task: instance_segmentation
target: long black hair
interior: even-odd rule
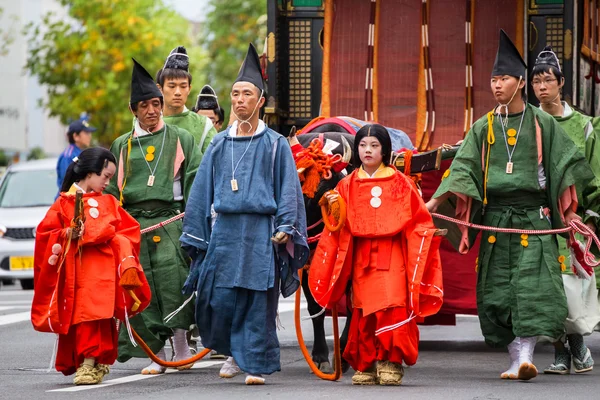
[[[389,166],[391,159],[392,147],[390,135],[385,127],[379,124],[368,124],[360,128],[356,134],[354,142],[354,165],[359,166],[362,164],[359,154],[359,146],[362,139],[369,136],[374,137],[380,142],[381,146],[382,161],[385,166]]]
[[[61,188],[61,192],[67,192],[75,182],[78,182],[86,178],[87,174],[94,173],[98,175],[102,173],[103,169],[107,167],[109,162],[111,162],[116,165],[116,157],[108,150],[101,147],[91,147],[81,152],[76,161],[71,162],[66,172]]]

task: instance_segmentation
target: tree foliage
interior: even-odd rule
[[[36,160],[45,158],[47,156],[43,149],[40,147],[35,147],[30,150],[30,151],[27,157],[27,160]]]
[[[59,0],[67,10],[68,18],[58,19],[54,13],[45,14],[40,25],[29,25],[26,31],[29,41],[29,52],[26,68],[48,89],[48,100],[39,102],[49,111],[51,116],[57,116],[64,123],[77,118],[82,111],[87,111],[91,116],[90,123],[100,129],[93,135],[102,145],[108,145],[113,139],[131,129],[132,118],[128,108],[132,65],[131,56],[137,59],[153,77],[171,50],[178,45],[185,45],[189,50],[194,83],[203,81],[203,72],[206,61],[199,46],[194,46],[190,31],[190,23],[159,0]]]
[[[209,54],[210,63],[207,67],[208,83],[214,88],[218,95],[220,104],[228,115],[230,108],[230,93],[232,84],[237,76],[239,69],[247,51],[249,43],[254,43],[260,55],[263,50],[267,29],[267,0],[229,0],[225,2],[218,0],[211,0],[210,5],[212,9],[207,16],[202,41]],[[225,124],[229,118],[227,114]],[[197,85],[197,90],[201,87]]]
[[[18,17],[14,15],[8,16],[4,18],[7,21],[3,21],[4,10],[0,6],[0,21],[2,21],[2,25],[0,25],[0,57],[8,55],[8,50],[10,46],[15,40],[15,36],[17,33],[15,28]]]
[[[0,167],[5,167],[8,165],[9,159],[9,158],[4,150],[5,149],[0,149]],[[2,175],[0,172],[0,176]]]

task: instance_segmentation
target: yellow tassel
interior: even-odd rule
[[[486,205],[488,204],[487,195],[487,187],[489,166],[489,162],[491,149],[491,145],[495,143],[495,138],[493,130],[493,125],[494,115],[492,110],[487,115],[488,124],[488,128],[487,141],[488,145],[486,157],[486,162],[484,174],[484,195],[483,204]]]
[[[566,270],[567,269],[565,264],[563,263],[560,264],[561,270],[561,272],[565,272]]]
[[[120,279],[119,284],[124,290],[132,290],[138,288],[142,286],[142,284],[138,276],[137,268],[127,268],[123,273]]]
[[[129,160],[131,151],[132,143],[131,145],[133,133],[133,131],[129,138],[127,144],[127,155],[125,173],[124,181],[119,194],[120,195],[119,200],[120,207],[121,206],[123,206],[124,201],[123,192],[125,188],[127,180],[127,176],[129,175],[130,169],[130,164]]]

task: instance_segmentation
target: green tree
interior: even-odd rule
[[[208,14],[204,28],[202,41],[209,54],[210,63],[207,67],[208,83],[214,88],[218,95],[220,105],[224,108],[226,115],[225,125],[228,121],[230,109],[230,93],[232,84],[237,76],[239,69],[247,51],[249,43],[254,43],[260,55],[263,50],[267,29],[267,2],[263,0],[229,0],[225,2],[218,0],[211,0],[209,4],[212,9]],[[197,85],[197,90],[201,87]]]
[[[8,166],[8,163],[9,159],[4,150],[5,149],[0,149],[0,167],[4,167]]]
[[[107,145],[120,135],[131,129],[132,117],[128,109],[132,63],[131,57],[135,58],[154,76],[157,70],[162,67],[167,54],[177,45],[187,46],[191,62],[191,72],[194,76],[194,82],[204,80],[202,75],[206,61],[199,46],[194,47],[190,23],[159,0],[59,0],[68,12],[68,18],[59,19],[52,13],[45,15],[40,25],[29,25],[26,30],[29,41],[29,51],[26,69],[48,88],[48,101],[39,101],[43,107],[66,124],[68,120],[77,118],[82,111],[87,111],[91,116],[91,124],[99,128],[95,136],[100,144]]]
[[[3,16],[4,12],[3,8],[0,8],[0,20],[2,23],[0,26],[0,57],[8,55],[9,47],[15,40],[17,17],[13,15],[5,17],[3,22]]]
[[[42,159],[46,157],[46,155],[44,151],[41,147],[35,147],[30,150],[30,151],[27,157],[27,160],[35,160]]]

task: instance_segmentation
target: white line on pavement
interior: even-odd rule
[[[33,296],[33,291],[17,291],[19,290],[5,291],[1,289],[0,290],[0,297],[7,296],[12,296],[10,297],[19,296],[24,296],[32,298]]]
[[[2,325],[6,325],[30,320],[31,316],[31,312],[29,310],[28,312],[24,312],[5,315],[0,316],[0,326]]]
[[[32,304],[32,300],[30,299],[28,300],[0,300],[0,304],[2,305],[17,304],[27,304],[31,305]]]
[[[148,375],[136,374],[137,375],[128,376],[105,381],[100,384],[96,385],[80,386],[76,386],[60,389],[49,390],[46,392],[73,392],[94,389],[101,388],[109,386],[137,381],[157,377],[163,374],[152,375]],[[212,366],[219,365],[224,363],[224,361],[206,361],[202,362],[197,362],[191,369],[200,369],[207,368]],[[180,372],[175,369],[167,369],[166,373],[173,373]]]

